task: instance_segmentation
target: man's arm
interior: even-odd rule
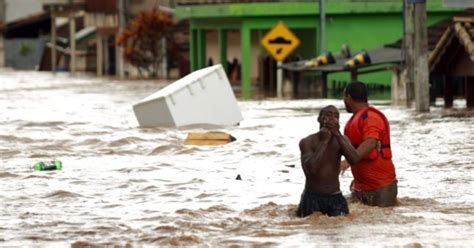
[[[339,131],[339,134],[334,136],[338,142],[341,148],[343,154],[348,162],[352,165],[357,163],[365,157],[366,157],[371,150],[376,148],[377,144],[377,140],[373,138],[369,138],[365,140],[359,145],[357,149],[355,149],[346,136],[343,136]]]
[[[331,135],[329,131],[322,130],[323,134],[322,135],[322,139],[317,142],[316,146],[313,152],[311,139],[309,137],[304,139],[300,141],[301,161],[303,169],[307,173],[315,173],[317,168],[321,161],[321,160],[331,138]]]
[[[339,128],[339,124],[336,122],[332,122],[327,124],[329,129],[333,135],[336,139],[341,148],[343,154],[348,162],[352,165],[357,163],[365,157],[367,156],[369,152],[377,146],[377,140],[373,138],[369,138],[365,140],[359,145],[357,149],[354,148],[347,137],[341,134]]]

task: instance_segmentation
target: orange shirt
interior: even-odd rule
[[[395,168],[391,159],[383,158],[380,153],[375,159],[364,158],[356,164],[352,165],[351,169],[354,179],[352,187],[352,191],[370,191],[382,188],[390,184],[396,180]],[[386,130],[383,119],[376,113],[372,111],[367,111],[367,114],[363,114],[358,124],[353,122],[354,118],[349,119],[348,125],[352,125],[353,128],[358,128],[362,136],[362,140],[365,140],[369,138],[373,138],[381,141],[383,137],[390,130]]]

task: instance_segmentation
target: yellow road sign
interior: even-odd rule
[[[289,54],[291,54],[295,48],[299,46],[300,41],[286,26],[281,20],[261,39],[262,46],[278,61],[284,61]]]

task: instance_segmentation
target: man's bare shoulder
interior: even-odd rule
[[[315,133],[314,133],[307,136],[302,139],[301,139],[299,143],[300,147],[305,144],[311,144],[317,141],[318,139],[318,134],[319,132]]]

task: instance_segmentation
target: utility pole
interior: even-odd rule
[[[6,4],[4,0],[0,0],[0,25],[2,25],[5,23],[6,19]],[[4,66],[4,57],[5,59],[4,52],[4,47],[3,34],[0,34],[0,68]]]
[[[117,0],[118,2],[118,6],[119,26],[119,32],[123,32],[127,24],[127,13],[126,11],[128,6],[127,5],[126,0]],[[125,65],[123,57],[123,47],[119,46],[116,45],[116,63],[117,73],[121,79],[122,78],[123,78],[125,74],[124,72],[125,70]]]
[[[51,14],[51,57],[51,70],[52,72],[56,72],[57,63],[56,42],[57,37],[56,26],[56,15],[53,11]]]
[[[426,0],[408,0],[414,4],[414,12],[415,16],[414,21],[414,57],[415,89],[416,111],[419,112],[429,112],[429,79],[428,56],[428,50],[427,27],[426,21],[427,17],[426,10]]]
[[[403,96],[401,100],[406,100],[405,105],[410,108],[414,100],[414,91],[415,93],[414,84],[414,46],[414,20],[414,5],[408,0],[404,0],[404,8],[403,12],[404,16],[404,32],[403,49],[404,61],[405,59],[402,85],[402,90],[404,87],[405,91],[401,93]]]
[[[0,0],[0,24],[4,24],[2,23],[6,21],[6,5],[5,0]]]
[[[326,52],[324,51],[326,50],[325,41],[326,37],[325,36],[326,30],[325,32],[326,26],[325,5],[325,0],[319,0],[319,14],[320,30],[319,34],[320,38],[319,43],[320,41],[320,53]]]
[[[71,10],[69,14],[70,42],[70,62],[69,67],[71,75],[72,74],[76,73],[76,29],[75,14],[75,10]]]

